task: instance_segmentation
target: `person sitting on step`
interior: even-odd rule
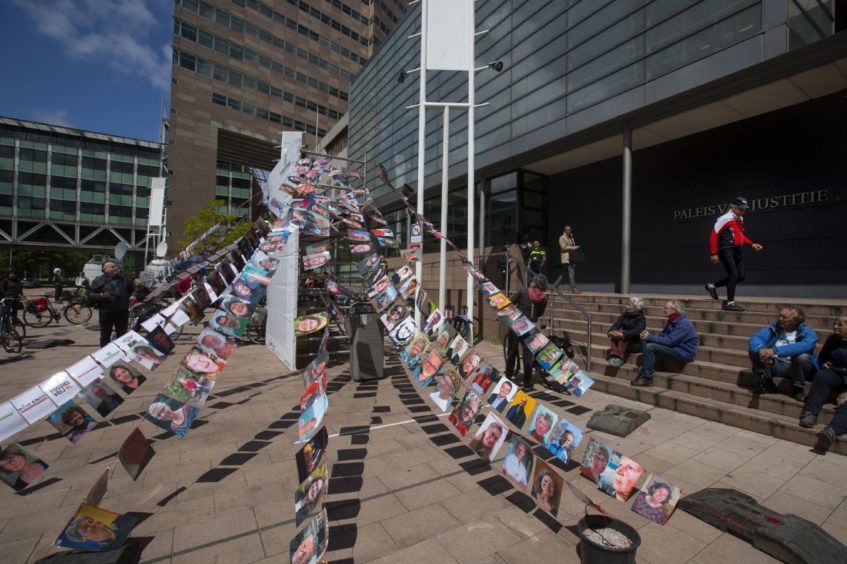
[[[642,341],[642,366],[641,373],[630,383],[634,386],[651,386],[657,356],[687,363],[694,360],[698,345],[698,339],[696,331],[692,323],[682,311],[681,305],[676,300],[668,300],[664,306],[664,312],[667,317],[667,321],[661,333],[655,334],[645,330],[639,335]]]
[[[609,364],[614,367],[619,367],[624,363],[628,352],[637,352],[640,348],[640,334],[646,329],[646,319],[643,313],[643,301],[637,297],[630,297],[624,311],[611,327],[607,333],[611,339]]]
[[[821,434],[821,438],[830,444],[835,441],[836,436],[847,432],[847,394],[843,393],[847,388],[847,316],[841,316],[835,319],[833,326],[833,333],[825,342],[817,358],[817,362],[820,368],[814,378],[811,390],[805,401],[803,412],[800,418],[800,426],[812,429],[817,423],[817,418],[825,402],[833,390],[840,393],[836,403],[835,412],[830,423]]]
[[[777,321],[765,327],[749,338],[749,354],[755,375],[759,378],[760,393],[777,391],[773,381],[774,376],[790,378],[794,388],[793,397],[798,401],[805,401],[805,381],[814,373],[813,352],[819,336],[813,330],[804,325],[805,317],[801,308],[794,306],[788,306],[781,309]]]

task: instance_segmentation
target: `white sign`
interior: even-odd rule
[[[66,369],[66,370],[82,388],[87,386],[96,380],[102,377],[103,372],[100,366],[90,357],[86,356],[81,360]]]
[[[110,343],[92,354],[92,358],[105,367],[109,367],[118,362],[126,359],[124,352],[119,347],[113,343]]]
[[[0,403],[0,440],[4,440],[11,436],[20,432],[27,428],[27,423],[10,402]]]
[[[10,401],[24,419],[31,424],[35,423],[46,417],[55,410],[58,406],[53,403],[45,392],[36,386],[11,399]]]
[[[426,69],[437,70],[474,71],[474,0],[423,0],[426,14]]]
[[[80,391],[80,387],[71,378],[67,372],[61,371],[46,380],[40,384],[40,388],[45,392],[56,405],[60,406],[67,402]]]
[[[165,178],[158,177],[156,178],[151,178],[148,225],[151,227],[159,227],[163,225],[164,204],[166,185]]]

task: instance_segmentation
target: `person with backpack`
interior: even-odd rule
[[[522,289],[511,296],[511,301],[519,311],[535,324],[544,314],[548,301],[546,294],[549,285],[546,277],[542,274],[537,274],[533,279],[529,288]],[[535,356],[522,340],[521,345],[523,357],[523,391],[529,391],[533,389],[533,368]],[[507,349],[506,376],[510,379],[514,379],[518,353],[518,336],[510,331],[506,338],[508,342]]]

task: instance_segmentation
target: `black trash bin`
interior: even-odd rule
[[[582,564],[634,564],[636,560],[636,552],[641,541],[640,536],[634,528],[623,522],[604,515],[589,515],[586,510],[586,516],[577,523],[580,538],[579,553]],[[595,540],[586,536],[586,530],[613,529],[630,540],[630,547],[618,548]]]
[[[351,378],[355,381],[379,379],[384,378],[384,332],[382,324],[376,311],[369,302],[358,302],[351,305],[347,316],[350,344],[350,354]]]

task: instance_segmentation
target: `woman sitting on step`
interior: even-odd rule
[[[847,316],[840,316],[833,322],[833,333],[825,342],[817,358],[817,362],[820,368],[814,378],[810,394],[806,399],[800,422],[801,427],[812,428],[817,424],[817,418],[822,409],[823,405],[833,390],[841,394],[837,397],[835,412],[830,423],[820,435],[827,446],[831,445],[835,440],[837,436],[847,432],[847,397],[844,393],[847,388]]]
[[[607,334],[611,339],[609,358],[609,364],[614,367],[619,367],[624,363],[628,352],[638,352],[640,345],[640,333],[646,329],[646,319],[643,313],[643,301],[637,297],[631,297],[624,311],[610,328]]]

